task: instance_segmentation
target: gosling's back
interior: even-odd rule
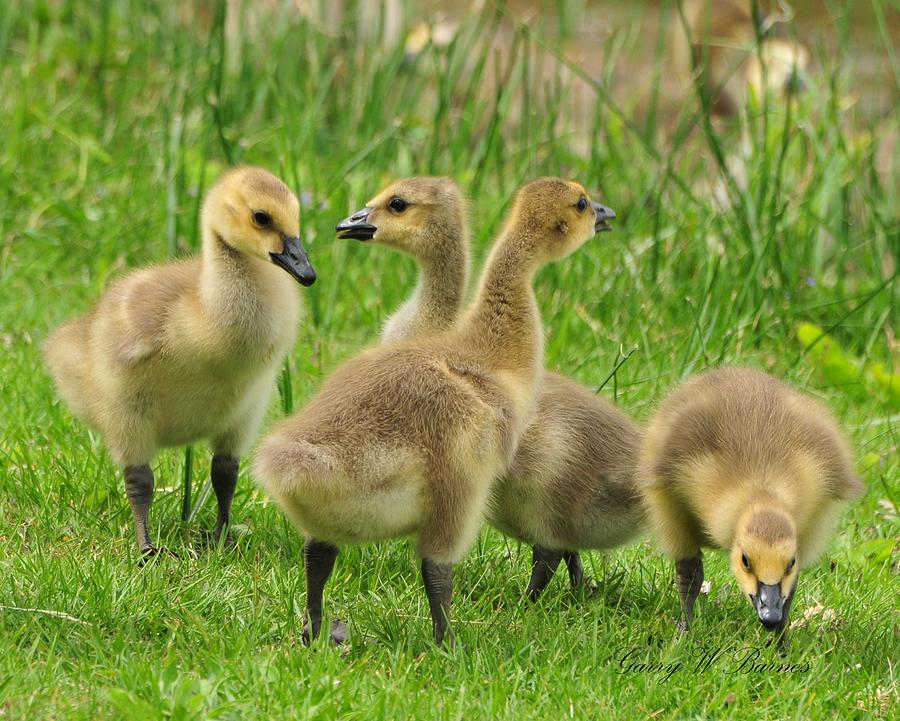
[[[645,459],[652,464],[644,470],[661,484],[678,485],[686,466],[705,455],[713,456],[736,477],[775,476],[796,465],[800,457],[815,459],[814,464],[829,495],[842,498],[859,483],[853,471],[850,451],[826,408],[819,402],[794,390],[780,380],[756,370],[740,368],[727,368],[708,372],[686,382],[663,402],[647,433]]]
[[[730,548],[737,519],[751,499],[767,498],[788,512],[797,528],[802,564],[812,563],[821,552],[840,501],[858,496],[865,487],[854,473],[849,449],[826,408],[820,402],[801,394],[772,376],[752,369],[732,368],[710,371],[686,382],[666,398],[649,426],[639,459],[638,477],[641,488],[659,504],[665,496],[670,508],[680,508],[685,525],[704,535],[711,546]],[[656,528],[663,541],[667,531]]]
[[[555,373],[546,373],[533,420],[522,436],[514,460],[505,476],[496,485],[496,495],[490,511],[490,521],[509,535],[550,548],[609,548],[623,544],[644,530],[644,512],[635,483],[634,474],[641,433],[640,427],[614,406],[577,382]]]

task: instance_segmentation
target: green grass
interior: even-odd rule
[[[819,47],[809,92],[794,102],[750,111],[730,129],[708,122],[696,97],[674,108],[654,99],[645,116],[614,81],[649,40],[634,29],[641,11],[590,51],[607,59],[607,69],[594,77],[573,64],[566,74],[552,71],[553,60],[585,8],[572,1],[560,26],[517,27],[493,5],[465,20],[452,45],[405,59],[401,42],[384,41],[383,23],[352,13],[332,31],[304,20],[285,2],[246,27],[244,42],[225,37],[221,4],[207,22],[182,22],[167,3],[28,1],[0,4],[0,378],[0,719],[363,718],[868,718],[897,712],[898,408],[886,389],[867,380],[874,362],[897,373],[898,162],[888,142],[898,135],[896,53],[889,31],[897,10],[875,1],[868,52],[885,64],[880,86],[857,86],[859,42],[834,3],[820,23],[837,48]],[[245,530],[235,549],[198,553],[197,529],[213,525],[213,502],[199,503],[187,524],[181,521],[184,450],[159,454],[153,524],[158,540],[182,554],[139,568],[122,480],[95,436],[63,409],[40,362],[39,345],[51,327],[81,311],[124,270],[196,249],[199,199],[228,162],[252,162],[271,168],[307,197],[302,231],[320,280],[302,293],[308,310],[269,422],[307,400],[329,369],[374,339],[381,322],[415,282],[411,261],[333,238],[333,225],[395,176],[430,173],[454,175],[472,195],[477,249],[483,254],[520,182],[544,173],[577,177],[619,213],[617,229],[539,275],[536,288],[548,332],[547,364],[580,378],[643,420],[661,394],[684,376],[717,363],[742,363],[770,370],[827,401],[851,438],[870,491],[844,517],[827,558],[801,578],[794,614],[824,606],[793,634],[792,662],[809,665],[805,673],[729,673],[737,647],[762,647],[762,659],[778,661],[718,555],[707,562],[711,591],[702,599],[692,637],[679,640],[671,624],[678,609],[670,565],[646,542],[605,555],[585,556],[596,591],[572,594],[558,577],[535,608],[522,600],[531,551],[486,528],[456,574],[454,629],[462,643],[453,651],[435,650],[412,547],[404,541],[343,550],[327,591],[328,613],[352,620],[352,644],[345,649],[300,644],[304,595],[300,537],[242,472],[234,513]],[[796,338],[803,321],[824,327],[857,365],[837,381]],[[618,659],[634,647],[639,661],[683,664],[665,683],[659,673],[624,673]],[[198,444],[192,465],[195,500],[203,497],[209,452]],[[704,673],[694,672],[698,649],[722,647],[729,655]],[[665,53],[651,50],[655,79],[667,74]],[[576,97],[588,111],[570,112]]]

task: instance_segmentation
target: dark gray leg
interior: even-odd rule
[[[155,555],[158,551],[151,538],[149,530],[149,514],[154,488],[154,478],[152,470],[148,464],[136,466],[126,466],[124,470],[126,493],[133,512],[138,549],[145,555]]]
[[[452,583],[452,564],[446,563],[440,563],[423,558],[421,564],[421,572],[433,622],[433,630],[435,643],[440,646],[446,635],[452,645],[452,636],[448,628],[453,584]]]
[[[211,481],[217,500],[218,507],[217,512],[217,520],[213,539],[216,543],[226,531],[231,521],[231,508],[238,477],[239,462],[238,458],[227,455],[214,455],[211,464]]]
[[[320,634],[323,610],[323,596],[324,586],[331,574],[339,551],[337,546],[331,543],[308,538],[305,544],[304,552],[307,594],[307,607],[303,633],[303,640],[307,645]],[[333,639],[339,641],[344,639]]]
[[[562,557],[567,566],[569,574],[571,588],[574,589],[581,585],[583,578],[583,565],[578,551],[564,551]]]
[[[531,601],[535,602],[553,576],[558,565],[564,554],[563,550],[554,550],[535,545],[533,549],[533,555],[532,574],[526,592]]]
[[[677,625],[681,631],[688,631],[693,619],[693,610],[696,599],[700,592],[703,580],[703,569],[702,554],[693,557],[679,560],[675,562],[676,584],[683,608],[683,619]]]

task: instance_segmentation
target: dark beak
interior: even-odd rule
[[[610,208],[595,202],[591,203],[596,215],[595,220],[595,232],[600,232],[612,230],[612,226],[607,221],[617,218],[615,211]]]
[[[757,594],[752,598],[757,611],[759,619],[763,626],[770,630],[777,628],[782,624],[784,616],[784,603],[779,584],[772,585],[759,583]]]
[[[354,239],[364,241],[372,240],[377,229],[377,227],[369,223],[368,221],[373,209],[370,207],[365,207],[338,223],[335,230],[339,238],[344,239]]]
[[[291,275],[303,286],[310,286],[316,281],[316,273],[310,263],[306,252],[299,237],[283,236],[284,250],[280,253],[269,253],[272,260]]]

